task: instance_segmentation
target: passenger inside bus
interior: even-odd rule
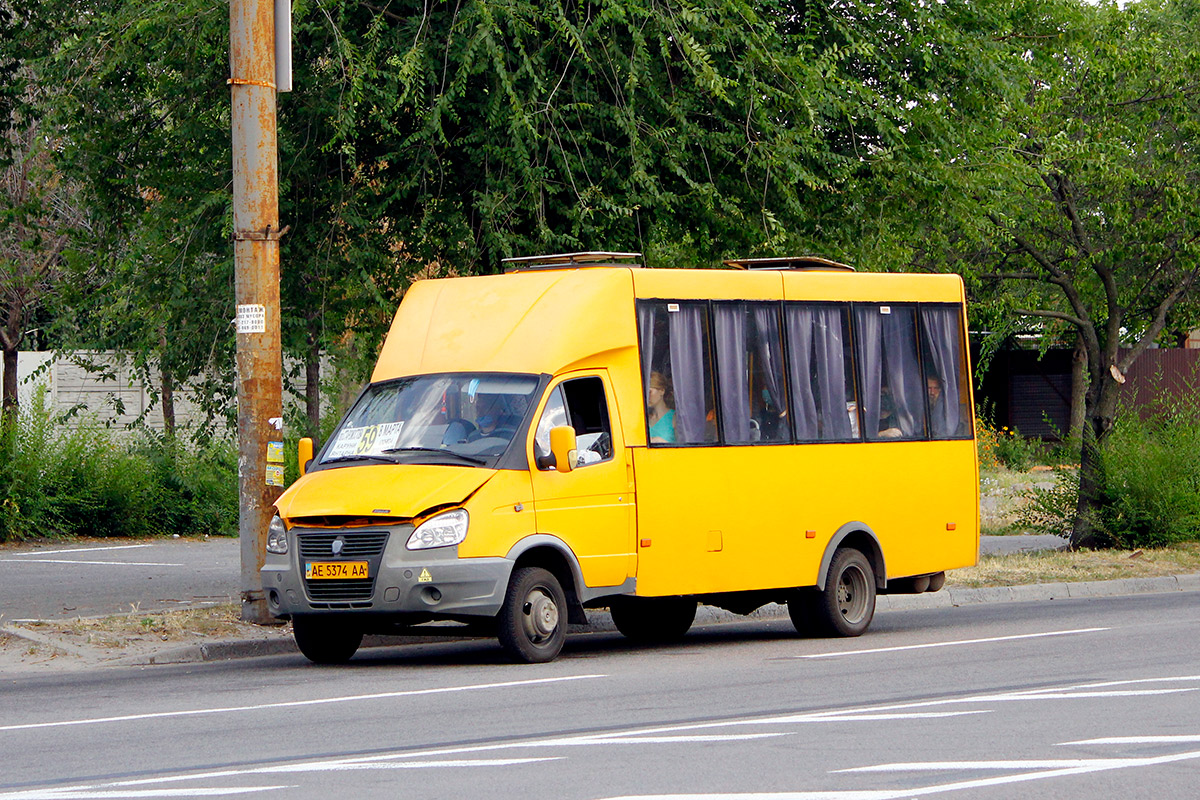
[[[672,443],[676,442],[675,421],[675,412],[673,408],[673,395],[670,384],[661,372],[652,371],[647,392],[647,407],[650,441],[654,443]]]
[[[896,438],[901,438],[903,435],[898,423],[895,405],[890,389],[886,385],[881,388],[878,437],[887,439]]]

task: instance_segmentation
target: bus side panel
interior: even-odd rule
[[[879,538],[891,578],[927,573],[975,563],[978,543],[974,445],[973,441],[690,448],[635,448],[639,542],[637,594],[651,596],[765,589],[815,584],[824,550],[836,531],[848,522],[865,522]]]

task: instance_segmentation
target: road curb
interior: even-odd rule
[[[1200,573],[1186,575],[1071,583],[1062,582],[1001,587],[967,588],[951,587],[938,592],[913,595],[882,595],[877,598],[877,614],[893,611],[932,609],[1010,602],[1039,602],[1189,591],[1200,591]],[[223,640],[168,647],[157,651],[112,659],[104,659],[91,650],[42,633],[13,625],[3,625],[0,632],[32,643],[57,649],[99,664],[115,666],[145,666],[210,662],[299,653],[291,636]],[[768,604],[746,616],[703,605],[697,612],[695,626],[721,625],[758,619],[767,620],[788,619],[787,606],[780,604]],[[367,637],[363,647],[401,646],[460,640],[479,637],[451,635],[435,636]],[[606,608],[589,612],[588,625],[571,625],[570,633],[600,633],[617,631]]]

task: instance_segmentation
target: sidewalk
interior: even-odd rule
[[[266,628],[243,623],[237,637],[200,637],[188,642],[156,642],[146,637],[133,637],[115,647],[96,643],[82,644],[62,635],[34,630],[26,624],[0,626],[0,673],[34,671],[41,668],[84,669],[105,666],[141,666],[191,663],[296,653],[289,626]],[[1200,573],[1188,575],[1089,582],[1036,584],[1005,587],[973,588],[950,587],[938,592],[918,595],[883,595],[877,599],[877,613],[918,609],[946,608],[977,604],[1012,602],[1036,602],[1200,590]],[[696,627],[719,625],[758,619],[788,619],[786,606],[771,603],[746,617],[703,605],[697,613]],[[367,637],[363,647],[392,646],[452,640],[455,636],[435,635],[416,637]],[[588,610],[589,625],[571,627],[572,634],[616,631],[607,610]]]

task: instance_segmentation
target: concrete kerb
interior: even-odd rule
[[[1200,573],[1186,575],[1087,582],[1034,584],[1004,587],[965,588],[953,587],[934,593],[914,595],[883,595],[877,599],[877,612],[944,608],[980,604],[1011,602],[1040,602],[1183,591],[1200,591]],[[58,649],[94,662],[117,666],[141,666],[206,662],[296,653],[297,649],[290,636],[212,641],[165,647],[157,651],[112,659],[98,659],[90,649],[64,642],[55,637],[14,625],[4,625],[0,632],[36,644]],[[698,609],[695,625],[700,626],[728,624],[756,619],[788,619],[786,605],[769,604],[746,616],[707,606]],[[366,637],[363,647],[400,646],[478,637],[439,636]],[[570,633],[609,632],[617,630],[606,610],[589,611],[589,625],[571,625]]]

